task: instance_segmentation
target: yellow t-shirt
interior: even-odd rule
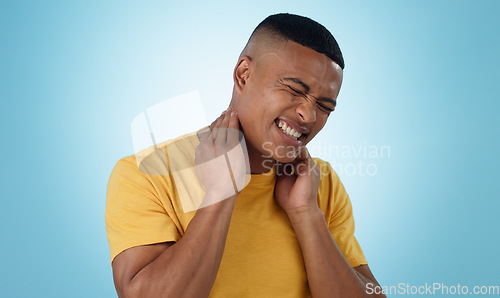
[[[239,195],[235,203],[224,252],[220,267],[210,297],[305,297],[310,296],[302,255],[294,232],[285,213],[276,203],[274,197],[274,188],[276,177],[273,168],[268,174],[252,175],[250,182]],[[119,160],[111,175],[108,186],[106,208],[106,225],[112,261],[121,251],[137,246],[178,240],[183,236],[188,224],[196,212],[184,212],[182,204],[175,186],[176,181],[169,165],[167,170],[141,170],[134,155]],[[323,212],[330,231],[335,241],[351,266],[355,267],[367,263],[362,251],[354,235],[354,222],[350,200],[339,178],[328,163],[318,159],[313,159],[322,171],[318,195],[318,205]],[[190,134],[164,144],[158,147],[170,146],[175,140],[177,148],[187,156],[194,155],[194,149],[197,144],[196,134]]]

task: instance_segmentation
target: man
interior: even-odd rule
[[[309,18],[289,14],[278,14],[266,18],[254,31],[240,57],[234,71],[234,88],[230,106],[209,128],[209,134],[192,134],[196,140],[188,142],[181,151],[201,162],[228,152],[239,138],[232,132],[241,129],[246,143],[251,176],[249,184],[241,191],[233,180],[240,170],[232,164],[231,174],[236,193],[228,198],[219,190],[224,186],[210,173],[200,174],[206,191],[204,208],[184,213],[178,184],[171,172],[167,175],[152,175],[140,170],[133,156],[120,160],[113,171],[109,182],[106,212],[106,222],[115,284],[118,294],[127,297],[366,297],[367,284],[378,285],[354,236],[354,223],[350,201],[337,175],[326,162],[312,159],[304,146],[322,129],[335,106],[342,81],[344,62],[336,41],[327,29]],[[166,167],[172,169],[173,154],[167,154],[170,161]],[[207,153],[218,150],[219,154],[211,155]]]

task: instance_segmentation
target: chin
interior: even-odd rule
[[[280,163],[284,164],[293,162],[296,159],[294,158],[276,158],[275,160]]]
[[[278,148],[275,148],[271,157],[271,158],[280,163],[289,163],[295,160],[299,155],[299,151],[293,150],[290,149],[292,148],[286,148],[289,150],[278,150]]]

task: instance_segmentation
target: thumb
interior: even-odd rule
[[[305,175],[309,173],[309,169],[315,166],[314,162],[308,151],[306,147],[304,146],[305,147],[301,147],[300,152],[297,158],[292,162],[293,164],[296,175]]]

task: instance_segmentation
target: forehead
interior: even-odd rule
[[[265,68],[269,75],[279,80],[285,77],[290,77],[297,78],[304,82],[311,87],[311,91],[326,93],[330,96],[337,96],[342,82],[342,69],[338,65],[325,55],[317,52],[307,47],[291,41],[287,41],[283,46],[278,49],[266,54],[262,56],[261,66]]]

